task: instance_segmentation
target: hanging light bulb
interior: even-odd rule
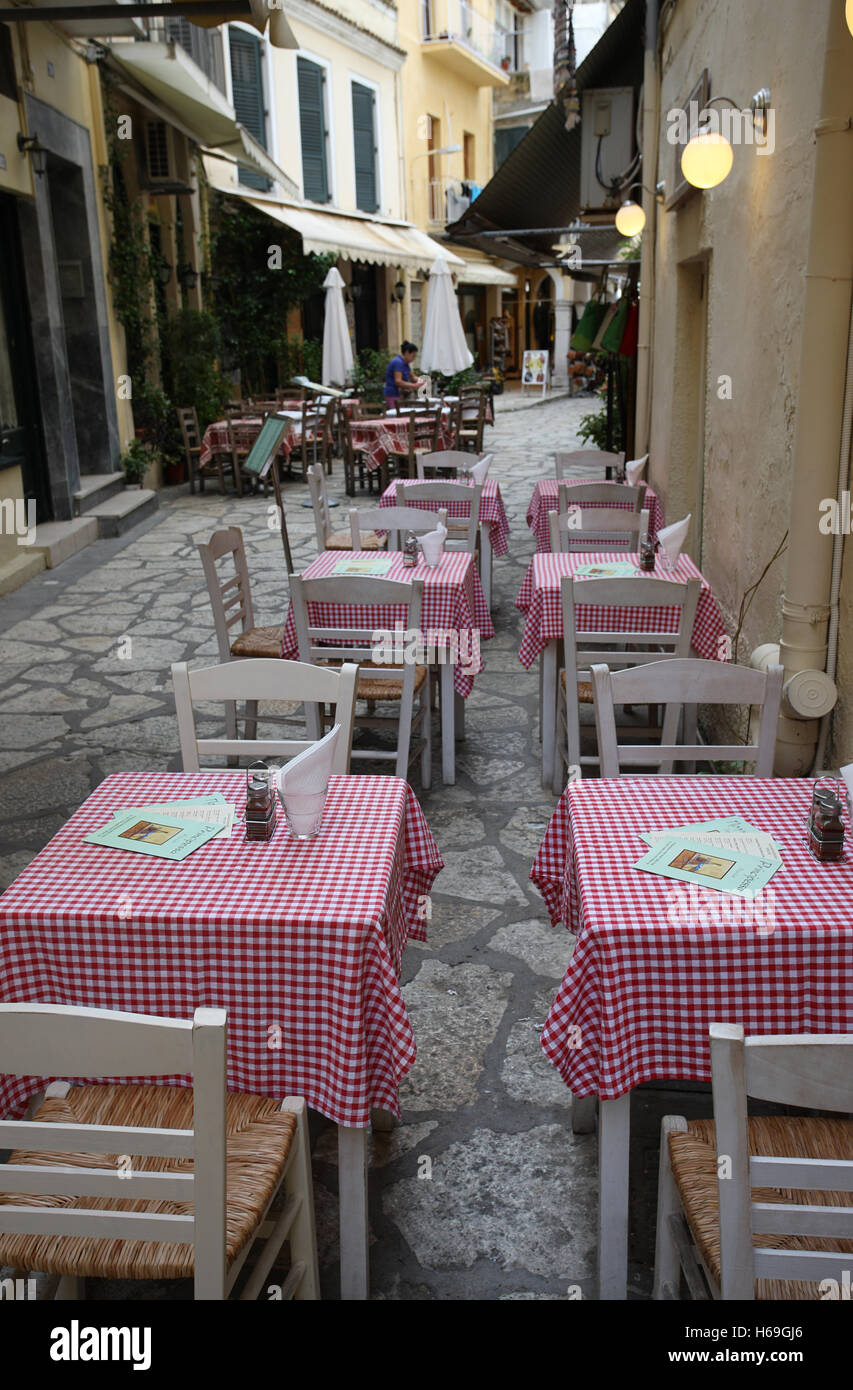
[[[694,187],[708,189],[718,186],[728,175],[733,165],[734,155],[730,142],[721,133],[705,131],[693,136],[687,144],[681,156],[681,168],[685,179]]]
[[[853,33],[853,0],[846,0],[846,5],[845,14],[847,25],[852,35]]]
[[[616,228],[620,234],[626,237],[634,237],[643,231],[646,223],[646,216],[642,206],[631,200],[625,200],[616,213],[615,222]]]

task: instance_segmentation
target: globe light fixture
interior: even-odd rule
[[[685,146],[681,159],[681,170],[686,181],[696,188],[705,189],[714,188],[723,182],[733,168],[734,154],[732,146],[723,134],[711,131],[699,131]]]
[[[629,238],[637,235],[643,231],[646,223],[646,216],[642,207],[637,203],[631,200],[625,200],[616,213],[615,220],[616,228],[621,235]]]
[[[845,16],[847,25],[852,35],[853,35],[853,0],[846,0]]]

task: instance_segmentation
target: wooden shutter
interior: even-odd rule
[[[329,202],[327,167],[324,86],[324,69],[320,66],[299,56],[297,63],[304,194],[305,198],[317,202]]]
[[[372,90],[358,83],[352,82],[352,105],[355,163],[356,204],[359,209],[368,212],[376,212],[378,205],[376,167],[375,96]]]
[[[237,120],[258,142],[263,148],[267,149],[267,142],[260,41],[252,35],[231,26],[229,32],[233,103]],[[269,180],[258,173],[239,168],[239,183],[266,191],[270,186]]]

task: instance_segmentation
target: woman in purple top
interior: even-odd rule
[[[417,353],[417,346],[405,340],[401,345],[400,354],[392,358],[387,368],[384,389],[384,395],[388,405],[395,405],[406,391],[417,391],[424,383],[424,379],[412,376],[410,365]]]

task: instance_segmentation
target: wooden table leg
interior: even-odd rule
[[[441,696],[442,758],[442,780],[445,785],[453,785],[455,781],[455,706],[454,667],[448,662],[440,666]]]
[[[493,554],[490,537],[490,527],[488,523],[480,523],[480,576],[487,607],[491,609],[491,595]]]
[[[553,767],[556,730],[557,641],[551,638],[542,653],[542,685],[540,707],[540,722],[542,734],[542,768],[541,781],[543,788],[551,787],[553,776]]]
[[[369,1297],[369,1284],[367,1147],[368,1129],[338,1126],[340,1253],[341,1301],[363,1301]]]
[[[627,1293],[629,1165],[630,1125],[630,1092],[615,1099],[599,1102],[599,1299],[611,1301],[625,1301]]]

